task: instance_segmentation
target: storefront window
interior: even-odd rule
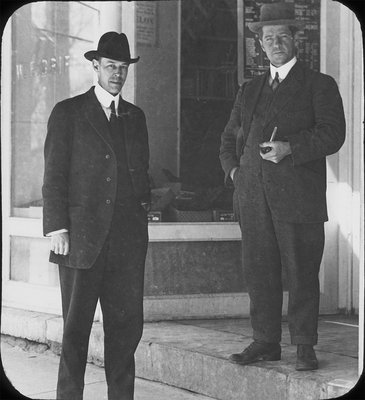
[[[182,3],[181,73],[181,113],[180,176],[186,190],[194,193],[191,203],[194,209],[211,211],[210,217],[212,221],[230,220],[233,216],[231,199],[233,194],[224,186],[224,177],[219,158],[220,137],[229,118],[235,96],[238,88],[237,79],[237,0],[223,0],[215,1],[203,0],[199,2]],[[179,199],[176,204],[177,208],[189,208],[189,200]]]
[[[135,92],[134,102],[146,112],[151,152],[150,172],[153,192],[151,222],[221,222],[234,220],[232,208],[232,191],[225,187],[219,159],[220,136],[229,117],[237,89],[237,0],[186,0],[188,1],[153,2],[135,1],[134,37],[130,35],[132,53],[141,56],[141,61],[131,67],[136,77],[129,77]],[[53,107],[58,101],[85,92],[93,83],[93,76],[82,54],[95,45],[95,35],[99,22],[99,11],[95,2],[33,2],[22,7],[12,17],[12,100],[11,215],[15,217],[42,218],[43,149],[47,128],[47,121]]]
[[[234,220],[232,208],[232,191],[224,187],[224,177],[219,158],[220,137],[228,120],[238,88],[237,79],[237,39],[238,33],[237,0],[185,0],[164,2],[136,2],[136,53],[142,57],[136,68],[136,102],[146,113],[148,125],[151,155],[150,171],[153,187],[153,199],[152,208],[154,221],[171,222],[229,222]]]
[[[39,218],[41,214],[42,201],[41,191],[43,175],[43,148],[49,115],[56,102],[85,91],[92,83],[92,76],[83,58],[83,53],[91,48],[94,41],[94,33],[98,26],[99,12],[87,2],[36,2],[24,6],[15,12],[12,19],[12,115],[11,119],[12,135],[12,157],[11,190],[12,216],[20,217]]]
[[[23,282],[40,285],[51,286],[58,286],[59,282],[57,266],[48,262],[49,254],[49,242],[39,238],[17,237],[11,237],[10,274],[10,278],[12,281]]]

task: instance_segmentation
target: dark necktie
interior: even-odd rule
[[[119,133],[120,131],[120,127],[118,119],[116,112],[115,105],[115,101],[112,101],[110,107],[111,110],[109,122],[110,122],[110,128],[114,145],[118,145],[118,139],[120,135]]]
[[[116,113],[115,105],[115,101],[112,101],[110,107],[111,112],[110,115],[109,121],[110,125],[110,129],[112,140],[114,145],[114,149],[117,153],[117,157],[119,157],[123,147],[124,149],[123,127],[122,122],[118,117]]]
[[[124,203],[133,196],[133,189],[132,184],[129,173],[127,159],[126,147],[124,139],[124,130],[123,119],[118,117],[116,113],[115,104],[112,100],[110,107],[111,112],[109,121],[110,123],[110,130],[112,139],[113,147],[116,156],[117,164],[117,189],[116,202],[120,204]]]
[[[274,79],[271,85],[272,90],[275,91],[279,85],[280,83],[279,79],[279,75],[277,71]]]
[[[115,107],[115,103],[114,99],[111,103],[110,107],[111,111],[110,118],[109,120],[111,125],[114,126],[112,125],[116,124],[117,120],[117,116]]]

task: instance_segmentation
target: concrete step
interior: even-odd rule
[[[45,399],[50,400],[56,398],[55,388],[59,361],[59,357],[49,350],[41,353],[29,349],[26,351],[17,346],[13,346],[7,343],[3,340],[1,344],[1,356],[4,369],[8,378],[16,389],[22,394],[32,399]],[[214,399],[178,388],[159,383],[137,378],[135,384],[135,400],[214,400]],[[84,398],[86,400],[107,400],[107,394],[104,369],[89,363],[86,368]]]
[[[320,320],[319,325],[321,344],[316,347],[320,368],[316,371],[301,372],[295,371],[296,348],[290,344],[287,326],[283,323],[282,360],[277,362],[261,362],[247,366],[242,366],[228,362],[228,357],[231,353],[239,352],[251,342],[251,332],[248,320],[217,320],[213,321],[174,321],[145,324],[144,333],[136,354],[136,375],[141,378],[159,382],[221,400],[314,400],[338,397],[348,392],[355,384],[358,378],[358,364],[356,348],[357,336],[357,327],[352,324],[338,325],[327,323],[332,321]],[[62,334],[62,319],[54,316],[15,310],[4,310],[2,316],[2,331],[8,335],[26,337],[31,340],[47,343],[57,354],[59,350]],[[103,366],[103,332],[101,323],[94,323],[90,340],[89,361]]]
[[[345,394],[353,387],[357,380],[357,359],[337,354],[317,351],[320,362],[320,369],[316,371],[301,372],[295,371],[296,347],[286,344],[282,344],[282,360],[278,362],[261,362],[247,366],[242,366],[229,362],[228,358],[231,353],[242,351],[252,340],[250,337],[184,324],[165,322],[150,324],[144,334],[137,353],[138,375],[150,379],[181,387],[223,400],[250,400],[254,399],[283,400],[313,400],[333,398]]]

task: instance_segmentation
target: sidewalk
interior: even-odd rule
[[[41,353],[33,350],[26,351],[17,346],[13,346],[7,343],[5,338],[1,344],[1,356],[4,369],[8,378],[16,389],[22,394],[32,399],[56,399],[56,394],[55,390],[59,360],[59,357],[49,350]],[[135,384],[135,400],[215,400],[205,396],[192,393],[182,389],[176,388],[159,383],[137,378]],[[85,400],[107,400],[106,383],[104,369],[88,363],[86,371],[84,396]],[[3,396],[1,400],[7,400]]]
[[[138,377],[198,393],[214,399],[226,400],[312,400],[336,398],[348,392],[358,380],[358,338],[357,319],[353,317],[335,316],[321,316],[319,323],[319,343],[316,347],[320,370],[315,371],[299,372],[295,370],[296,347],[290,345],[287,323],[283,322],[282,360],[278,362],[261,362],[247,366],[242,366],[230,363],[227,358],[231,353],[240,351],[251,342],[251,331],[248,319],[197,320],[187,321],[168,321],[145,324],[144,333],[136,354],[136,373]],[[45,348],[59,353],[62,330],[62,319],[56,316],[10,309],[3,309],[2,318],[2,330],[4,334],[26,338],[33,341],[46,344]],[[95,323],[90,340],[89,361],[99,365],[103,365],[103,336],[101,323]],[[100,371],[95,365],[88,365],[92,379],[89,385],[102,386],[105,391],[105,381],[100,382],[100,375],[92,375],[95,368]],[[190,400],[191,393],[185,392],[180,399]],[[150,400],[157,388],[148,388]],[[137,388],[148,384],[137,381]],[[87,394],[85,400],[97,400]],[[54,389],[54,380],[48,390]],[[160,394],[156,399],[164,400]],[[169,396],[166,400],[176,398]],[[136,400],[145,399],[136,397]]]

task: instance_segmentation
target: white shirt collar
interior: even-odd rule
[[[109,108],[112,101],[115,101],[115,107],[117,111],[118,109],[119,101],[120,97],[118,92],[118,94],[114,96],[108,92],[97,83],[96,82],[95,89],[95,94],[98,100],[104,108]]]
[[[279,79],[281,82],[284,78],[285,79],[289,72],[295,64],[297,61],[297,59],[295,55],[290,61],[283,65],[279,67],[275,67],[274,65],[270,64],[270,72],[272,79],[274,79],[276,74],[277,71],[279,75]]]

